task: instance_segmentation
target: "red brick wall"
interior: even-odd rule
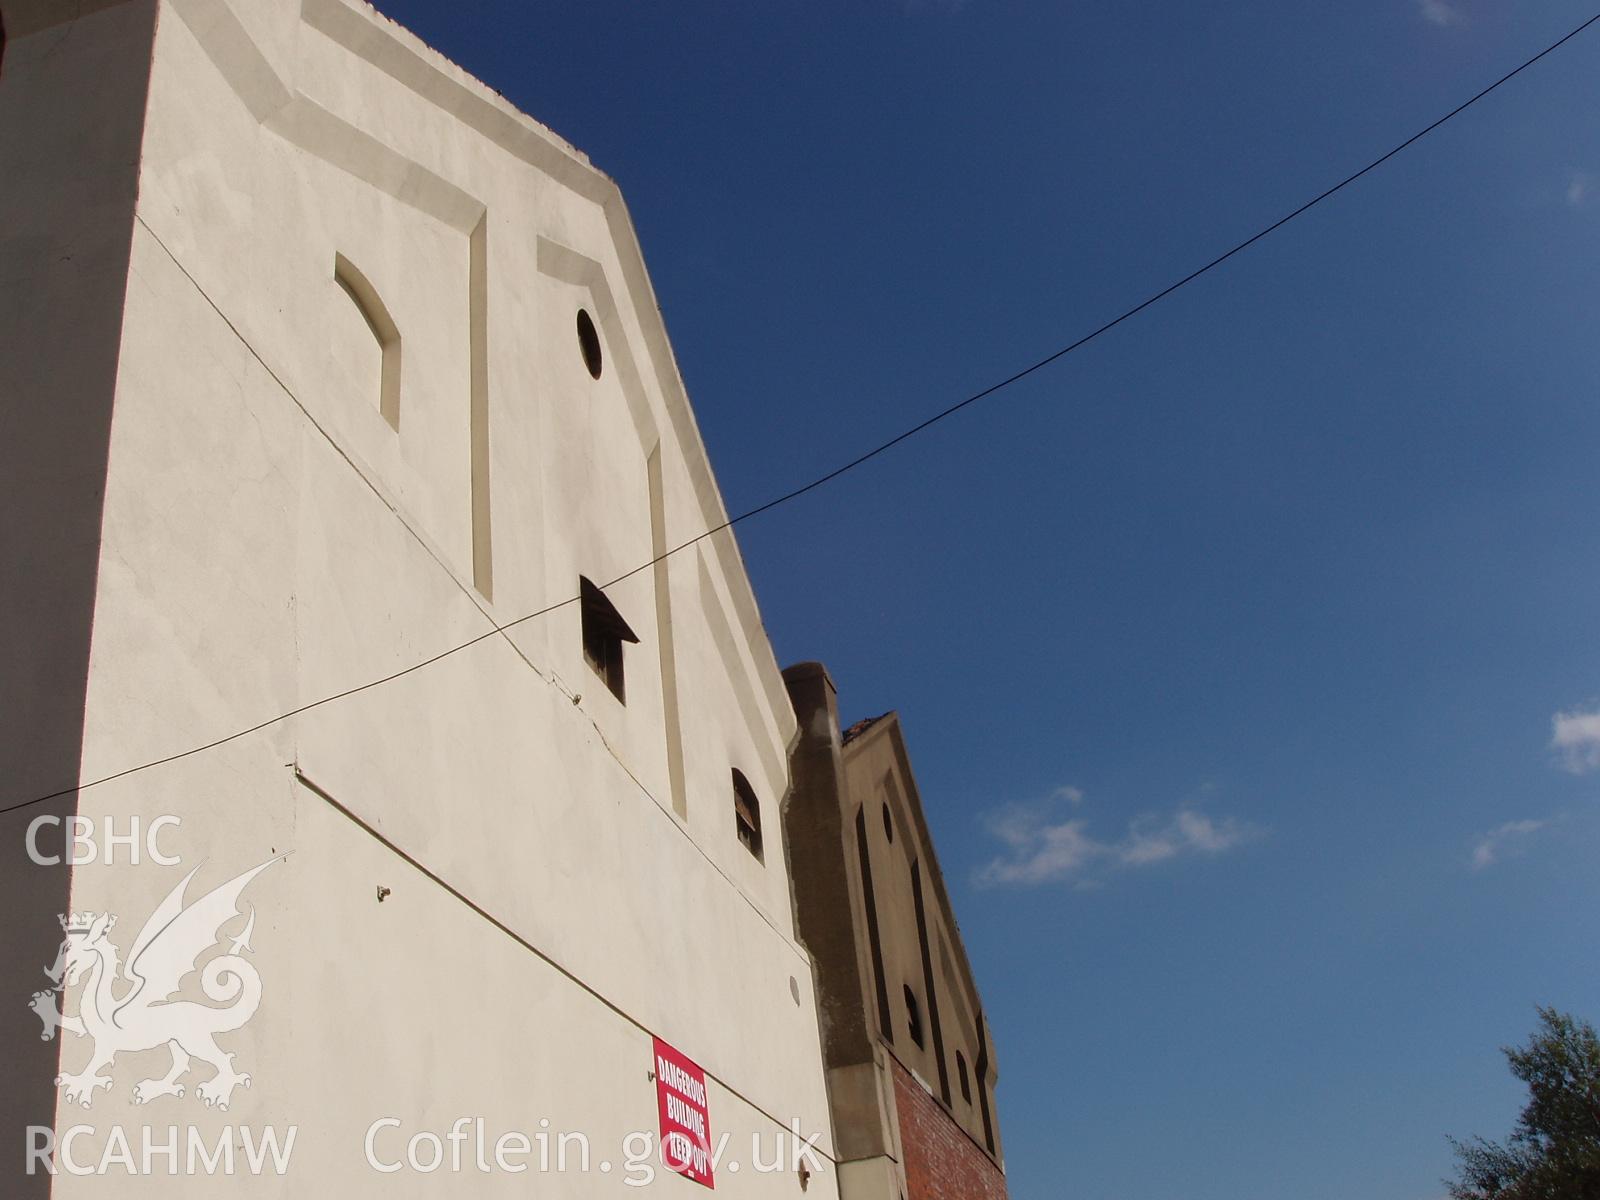
[[[906,1200],[1006,1200],[1005,1178],[1000,1169],[902,1065],[891,1057],[907,1190]]]

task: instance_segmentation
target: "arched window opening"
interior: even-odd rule
[[[398,430],[400,411],[401,338],[398,328],[376,290],[362,272],[340,253],[335,254],[335,279],[356,307],[381,350],[381,368],[378,383],[378,402],[380,413],[393,429]]]

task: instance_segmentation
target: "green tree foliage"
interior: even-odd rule
[[[1454,1200],[1600,1200],[1600,1041],[1593,1026],[1550,1008],[1539,1008],[1540,1024],[1526,1047],[1504,1049],[1512,1072],[1528,1086],[1530,1097],[1509,1140],[1503,1145],[1477,1137],[1465,1142],[1450,1139],[1458,1160],[1459,1179],[1445,1181]]]

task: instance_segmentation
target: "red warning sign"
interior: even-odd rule
[[[707,1092],[704,1072],[699,1066],[659,1038],[654,1038],[654,1049],[662,1160],[668,1168],[710,1189],[714,1188]]]

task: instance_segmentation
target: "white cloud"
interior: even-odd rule
[[[1105,853],[1105,847],[1088,836],[1084,819],[1075,819],[1051,824],[1038,810],[1015,809],[992,820],[990,831],[1006,845],[1008,853],[991,861],[980,871],[979,882],[990,884],[1037,884],[1070,878]]]
[[[986,823],[991,834],[1004,845],[1004,851],[979,870],[976,881],[981,885],[1033,885],[1068,882],[1080,887],[1094,886],[1100,878],[1111,871],[1144,867],[1186,855],[1216,855],[1224,852],[1259,834],[1255,828],[1233,818],[1215,819],[1190,807],[1181,807],[1167,816],[1148,814],[1132,819],[1122,837],[1108,841],[1091,836],[1087,817],[1062,818],[1055,813],[1056,804],[1048,801],[1039,805],[1012,805],[991,815]],[[1081,806],[1084,794],[1077,788],[1060,788],[1051,799]]]
[[[1424,20],[1436,26],[1445,27],[1457,23],[1460,19],[1460,12],[1445,0],[1418,0],[1418,9]]]
[[[1507,823],[1479,837],[1474,847],[1470,861],[1472,869],[1481,870],[1494,864],[1498,859],[1507,842],[1532,834],[1544,828],[1550,823],[1546,820],[1520,820]]]
[[[1590,175],[1586,172],[1577,171],[1572,174],[1565,193],[1565,197],[1568,205],[1575,208],[1584,206],[1592,189],[1592,181]]]
[[[1577,710],[1556,713],[1552,718],[1552,732],[1551,747],[1560,755],[1564,768],[1577,775],[1600,768],[1600,709],[1588,712]]]

